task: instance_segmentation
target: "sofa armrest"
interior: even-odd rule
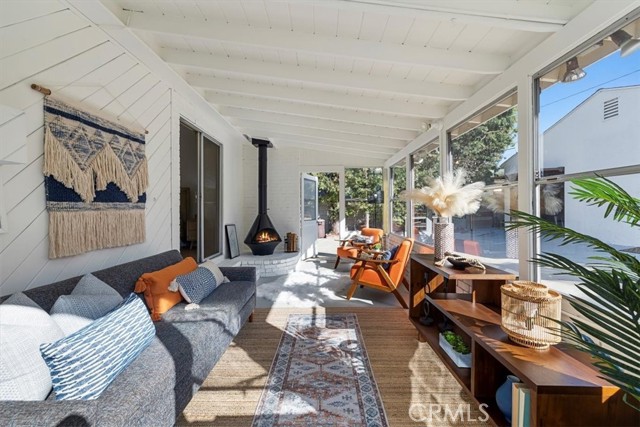
[[[97,400],[87,401],[64,401],[47,400],[43,401],[4,401],[0,402],[0,425],[16,427],[21,426],[74,426],[83,427],[96,425],[96,412],[98,404]]]
[[[225,276],[229,278],[230,281],[247,281],[255,283],[257,282],[256,267],[220,267],[220,269]]]

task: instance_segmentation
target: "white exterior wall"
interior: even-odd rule
[[[637,122],[640,109],[640,86],[626,88],[606,89],[598,91],[544,133],[542,140],[544,167],[564,167],[566,174],[640,164],[640,127]],[[640,246],[640,230],[631,228],[626,224],[603,219],[604,208],[590,207],[574,199],[570,194],[571,184],[567,183],[564,190],[565,212],[565,225],[577,231],[592,235],[608,243],[626,246]],[[630,175],[613,179],[634,196],[640,197],[640,175]],[[618,97],[618,107],[619,115],[605,120],[603,102]]]
[[[242,216],[241,201],[238,193],[242,163],[242,136],[211,109],[185,101],[183,89],[179,92],[154,68],[147,65],[66,2],[44,1],[36,3],[3,1],[0,7],[0,104],[24,111],[27,125],[25,130],[27,162],[19,165],[0,165],[0,203],[7,215],[7,232],[0,235],[0,295],[5,295],[179,247],[179,119],[181,114],[223,144],[224,174],[223,222],[234,222]],[[46,211],[42,168],[44,137],[42,95],[30,89],[31,82],[51,88],[54,93],[93,109],[117,117],[124,123],[138,123],[149,131],[146,137],[146,153],[149,164],[150,184],[147,192],[146,219],[147,241],[142,244],[96,251],[73,257],[48,260],[48,215]]]

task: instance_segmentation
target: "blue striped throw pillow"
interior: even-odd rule
[[[41,345],[41,353],[51,373],[53,387],[57,400],[95,400],[109,385],[152,341],[155,335],[155,330],[146,307],[142,300],[136,295],[132,293],[122,304],[109,313],[76,332],[55,342]]]
[[[217,281],[212,271],[205,267],[198,267],[197,269],[189,273],[177,276],[171,284],[169,288],[170,291],[175,291],[179,290],[185,300],[191,304],[198,304],[215,290],[218,285]]]

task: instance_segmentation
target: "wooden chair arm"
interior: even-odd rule
[[[363,252],[375,255],[381,255],[385,253],[385,251],[378,250],[374,249],[363,249],[362,252]]]
[[[381,260],[377,259],[367,258],[354,257],[350,256],[349,258],[354,260],[357,261],[362,261],[366,263],[371,263],[375,265],[388,264],[393,264],[399,261],[397,259],[389,260]]]

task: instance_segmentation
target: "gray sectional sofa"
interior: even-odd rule
[[[0,401],[0,426],[169,426],[173,424],[254,310],[256,298],[256,273],[254,267],[221,267],[222,272],[232,281],[219,285],[211,295],[201,302],[198,310],[184,310],[184,303],[179,304],[163,315],[162,321],[155,322],[156,338],[135,361],[130,364],[96,400],[82,401],[56,401],[52,395],[45,401]],[[92,273],[114,288],[124,297],[133,291],[136,281],[143,273],[159,270],[183,259],[178,251],[170,251]],[[71,292],[81,277],[76,277],[24,292],[48,312],[59,296]]]

